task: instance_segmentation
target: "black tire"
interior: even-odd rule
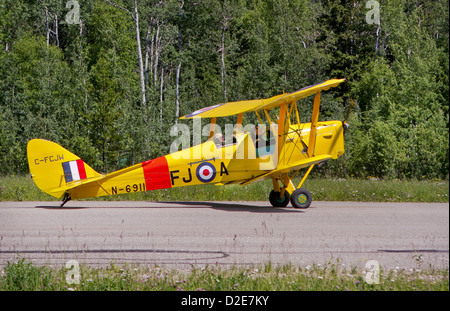
[[[311,193],[307,190],[303,188],[300,188],[295,190],[292,194],[290,198],[291,203],[294,208],[298,208],[305,209],[309,207],[312,201],[312,197]]]
[[[272,206],[275,207],[285,207],[288,205],[290,197],[289,193],[286,191],[285,190],[283,198],[280,198],[280,192],[277,192],[273,190],[270,192],[269,199],[269,200]]]

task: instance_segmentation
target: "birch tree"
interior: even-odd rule
[[[138,1],[134,0],[133,7],[133,11],[128,10],[128,9],[114,3],[109,0],[105,0],[106,2],[115,7],[123,10],[129,14],[133,20],[135,25],[135,29],[137,48],[137,53],[139,68],[139,72],[141,91],[142,101],[142,105],[144,109],[146,106],[146,91],[145,82],[144,67],[142,54],[140,34],[139,17],[138,5]]]

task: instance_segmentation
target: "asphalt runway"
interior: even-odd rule
[[[111,264],[138,264],[167,266],[171,268],[184,268],[193,265],[200,266],[208,264],[228,265],[277,264],[295,264],[303,267],[336,263],[349,267],[364,268],[368,260],[376,260],[382,269],[421,269],[449,267],[449,203],[372,203],[350,202],[313,202],[310,208],[303,210],[288,208],[271,208],[267,202],[164,202],[106,201],[70,201],[63,208],[59,208],[59,202],[0,202],[0,268],[20,258],[27,258],[37,265],[65,266],[68,261],[73,260],[93,266],[107,266]]]

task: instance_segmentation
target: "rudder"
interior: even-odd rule
[[[28,142],[27,151],[28,162],[31,175],[35,183],[42,191],[59,199],[63,197],[66,190],[71,188],[89,179],[102,176],[85,163],[79,157],[57,144],[48,140],[38,139],[33,139]]]

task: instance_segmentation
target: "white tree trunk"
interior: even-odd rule
[[[177,125],[178,121],[180,112],[179,89],[179,84],[181,69],[182,64],[181,55],[182,49],[181,30],[181,26],[178,31],[178,37],[179,53],[180,53],[179,57],[179,61],[176,72],[176,105],[175,122]],[[184,5],[184,0],[182,0],[181,3],[179,11],[179,12],[180,21],[183,15],[183,14],[182,10]]]
[[[117,8],[121,9],[125,11],[132,17],[135,22],[136,39],[137,45],[137,51],[139,66],[139,70],[141,86],[142,104],[143,107],[147,106],[146,105],[146,92],[144,72],[143,58],[142,55],[140,35],[138,6],[137,1],[138,0],[134,0],[134,14],[125,8],[118,5],[114,3],[109,0],[104,0],[107,2],[111,5]]]
[[[142,54],[141,45],[140,34],[138,9],[137,0],[135,0],[134,3],[134,9],[135,13],[134,16],[136,33],[137,49],[138,58],[139,64],[140,80],[141,84],[142,102],[143,107],[147,106],[146,105],[146,92],[145,83],[144,70]]]

